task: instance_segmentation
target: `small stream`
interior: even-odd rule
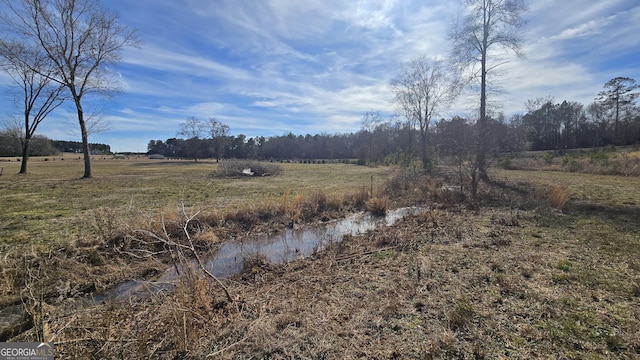
[[[323,223],[290,229],[276,234],[259,236],[241,241],[224,243],[212,257],[202,259],[210,272],[221,279],[236,275],[242,271],[245,258],[260,256],[272,263],[279,264],[310,256],[316,252],[322,250],[329,244],[342,241],[345,235],[356,235],[378,228],[391,225],[406,216],[419,214],[424,212],[428,209],[421,207],[408,207],[388,211],[386,216],[376,216],[362,212],[351,215],[341,220],[335,220]],[[173,291],[179,278],[174,267],[170,268],[154,280],[135,280],[124,282],[112,290],[102,294],[97,294],[76,303],[79,308],[85,307],[111,300],[140,300],[148,298],[152,295]],[[7,330],[7,334],[24,331],[23,326],[32,326],[21,305],[16,305],[0,310],[0,330]],[[198,267],[194,260],[192,266]]]
[[[239,274],[243,268],[243,263],[246,258],[259,256],[274,264],[280,264],[307,257],[325,248],[328,244],[341,241],[345,235],[357,235],[380,227],[393,225],[397,221],[408,215],[415,215],[427,210],[421,207],[406,207],[388,211],[386,216],[376,216],[362,212],[351,215],[341,220],[335,220],[319,224],[290,229],[272,235],[263,235],[237,242],[224,243],[212,257],[202,259],[206,267],[212,274],[221,279]],[[112,291],[94,297],[94,301],[104,301],[110,299],[144,298],[150,295],[172,290],[178,277],[175,268],[171,268],[154,280],[133,280],[121,284]]]

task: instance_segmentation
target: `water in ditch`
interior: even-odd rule
[[[262,257],[272,263],[279,264],[306,257],[325,248],[329,243],[342,241],[344,235],[357,235],[380,227],[393,225],[397,221],[405,216],[418,214],[424,212],[426,208],[416,207],[406,207],[388,211],[385,216],[374,216],[368,213],[357,213],[340,220],[335,220],[315,225],[311,225],[286,230],[276,234],[258,236],[238,242],[229,242],[221,246],[218,251],[209,258],[203,258],[204,265],[212,274],[221,279],[233,276],[241,272],[244,260],[251,257]],[[95,300],[141,298],[164,291],[170,291],[174,286],[177,276],[175,269],[171,268],[155,280],[133,281],[125,282],[110,292],[96,297]]]

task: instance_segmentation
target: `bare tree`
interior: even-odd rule
[[[367,161],[371,161],[373,157],[373,149],[374,135],[376,128],[382,124],[383,119],[379,112],[367,111],[363,116],[361,124],[361,129],[363,133],[367,135]]]
[[[590,140],[594,146],[603,146],[607,140],[607,135],[608,119],[606,115],[607,109],[601,102],[595,101],[588,105],[586,109],[586,113],[588,114],[589,118],[595,129],[595,136]]]
[[[614,145],[619,145],[619,131],[620,113],[632,106],[640,94],[640,93],[634,91],[640,87],[634,79],[623,77],[617,77],[610,80],[604,85],[605,90],[599,93],[597,99],[608,111],[612,113],[614,129],[613,130],[613,141]]]
[[[84,96],[90,94],[106,94],[116,91],[117,87],[110,77],[112,66],[121,61],[121,52],[124,47],[137,44],[137,38],[134,32],[121,25],[116,15],[100,5],[99,1],[89,0],[4,0],[9,10],[4,19],[19,42],[40,47],[55,71],[50,74],[40,73],[37,68],[32,70],[67,88],[74,103],[80,128],[84,158],[84,178],[91,178],[91,168],[87,126],[83,104]]]
[[[214,117],[210,117],[206,123],[205,127],[206,127],[212,142],[212,153],[218,163],[220,159],[224,154],[224,148],[230,128],[225,124],[218,120]]]
[[[193,138],[200,138],[203,132],[204,128],[204,124],[194,116],[190,117],[184,122],[179,125],[178,135],[184,136],[186,139]]]
[[[188,154],[197,162],[199,156],[199,152],[201,143],[200,138],[204,130],[204,124],[197,118],[192,116],[188,118],[185,122],[179,125],[178,135],[184,136],[187,147]]]
[[[47,67],[46,59],[37,50],[15,41],[0,39],[0,55],[2,68],[21,87],[20,96],[23,114],[22,125],[18,120],[15,128],[21,142],[22,156],[20,174],[26,174],[29,154],[29,145],[39,125],[47,116],[51,112],[62,104],[64,100],[62,93],[64,87],[51,81],[50,76],[54,70]]]
[[[431,61],[424,56],[414,59],[403,65],[399,73],[391,82],[391,87],[395,95],[394,101],[401,113],[408,121],[418,125],[421,138],[421,156],[424,169],[431,169],[433,165],[433,160],[429,155],[428,133],[431,120],[455,100],[459,93],[460,83],[451,71],[447,71],[446,65],[441,61]]]
[[[477,179],[487,179],[486,159],[487,147],[486,140],[488,135],[487,130],[487,76],[497,67],[507,62],[495,50],[510,50],[519,56],[524,56],[521,49],[522,43],[522,31],[525,23],[522,19],[522,14],[528,10],[524,0],[465,0],[465,7],[466,13],[455,25],[449,37],[453,44],[452,58],[463,68],[471,69],[471,78],[480,78],[480,112],[477,124],[478,132],[478,143],[476,159],[476,168],[480,173]]]

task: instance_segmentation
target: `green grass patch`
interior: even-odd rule
[[[572,269],[574,265],[571,261],[564,259],[562,260],[561,260],[556,264],[556,268],[565,272],[570,272]]]
[[[54,161],[35,158],[30,161],[28,175],[18,175],[19,162],[4,163],[4,172],[0,180],[0,249],[10,244],[57,241],[70,233],[90,233],[94,209],[107,208],[117,213],[130,214],[132,209],[143,214],[154,215],[174,209],[184,203],[189,210],[208,212],[224,212],[236,209],[256,208],[270,201],[279,201],[284,193],[312,194],[321,191],[337,196],[370,187],[372,176],[375,188],[385,181],[391,169],[387,167],[365,167],[346,164],[279,164],[283,171],[279,176],[241,178],[233,179],[211,177],[212,173],[217,169],[218,164],[211,162],[175,161],[163,161],[144,159],[120,160],[95,158],[92,163],[94,178],[81,180],[83,162],[72,157]]]

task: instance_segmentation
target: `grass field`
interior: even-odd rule
[[[496,179],[503,179],[509,182],[531,183],[543,188],[549,188],[558,185],[567,187],[571,193],[571,198],[574,202],[589,202],[613,208],[640,207],[640,179],[635,176],[617,176],[590,174],[571,172],[544,171],[503,170],[493,169]]]
[[[283,164],[284,174],[267,178],[220,179],[209,176],[216,164],[141,160],[94,160],[94,179],[79,181],[81,162],[33,162],[32,173],[24,178],[5,170],[0,180],[2,213],[4,249],[0,263],[1,304],[24,303],[33,326],[10,340],[15,341],[54,341],[59,358],[268,359],[312,358],[441,359],[640,359],[640,183],[636,177],[560,172],[491,169],[496,185],[482,184],[478,198],[459,199],[454,175],[447,187],[440,187],[441,180],[399,173],[390,168],[332,164]],[[101,218],[94,209],[117,210],[130,222],[140,221],[126,209],[151,213],[175,207],[183,200],[191,208],[213,213],[224,210],[230,213],[272,204],[269,210],[302,201],[298,194],[322,193],[339,196],[369,188],[372,174],[376,196],[403,199],[403,204],[428,202],[432,211],[400,221],[397,225],[349,237],[310,258],[278,266],[251,258],[244,273],[222,282],[230,297],[225,296],[220,285],[199,271],[185,273],[175,292],[156,294],[143,301],[125,302],[114,300],[79,309],[75,298],[113,286],[124,279],[153,274],[167,266],[163,259],[140,259],[104,246],[110,239],[96,236],[94,223]],[[261,218],[258,211],[257,220],[240,230],[249,233],[282,226],[282,218]],[[222,240],[239,235],[228,231],[232,221],[214,229]],[[71,233],[78,239],[69,246],[55,237]],[[7,240],[4,234],[18,234],[18,240]],[[91,241],[78,241],[83,236],[94,236]]]
[[[229,179],[211,176],[217,167],[216,162],[171,161],[140,159],[120,160],[96,158],[92,163],[94,177],[90,179],[80,179],[83,163],[76,156],[67,156],[64,161],[57,158],[35,158],[30,161],[28,175],[19,175],[19,162],[0,162],[5,171],[0,179],[0,249],[7,246],[42,243],[67,237],[87,236],[86,230],[93,217],[103,209],[126,214],[132,209],[155,216],[161,211],[169,212],[184,203],[187,207],[196,211],[224,213],[231,210],[258,206],[266,201],[279,201],[286,192],[292,200],[296,194],[310,194],[320,190],[336,196],[364,187],[370,188],[372,179],[376,187],[384,181],[390,170],[384,167],[374,168],[341,164],[282,164],[283,175],[270,177]]]

